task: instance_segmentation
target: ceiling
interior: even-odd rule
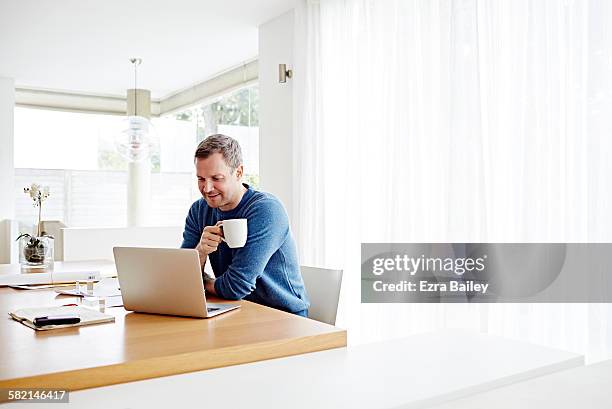
[[[258,26],[292,9],[296,0],[36,0],[1,0],[0,5],[0,76],[14,78],[17,87],[23,87],[89,93],[103,95],[125,95],[125,89],[134,87],[133,67],[129,61],[129,57],[139,57],[144,60],[138,71],[138,88],[151,89],[153,99],[162,98],[205,80],[227,69],[236,67],[257,57],[258,51]]]

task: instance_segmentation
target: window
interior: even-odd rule
[[[60,220],[71,227],[125,226],[127,211],[127,162],[115,151],[115,138],[125,127],[125,118],[120,116],[78,113],[15,107],[15,163],[16,219],[28,225],[34,224],[36,215],[30,199],[23,194],[23,188],[34,182],[50,186],[51,194],[43,209],[43,220]],[[245,182],[255,187],[259,185],[258,146],[258,87],[252,86],[240,89],[206,104],[200,104],[180,112],[152,119],[159,144],[151,156],[151,225],[183,225],[189,205],[200,197],[195,179],[193,163],[193,153],[198,142],[211,133],[224,133],[237,139],[242,146],[245,164]]]
[[[259,125],[258,120],[259,94],[257,86],[250,86],[221,97],[212,102],[204,103],[170,115],[168,119],[176,124],[190,124],[195,133],[198,142],[202,140],[209,135],[217,133],[225,134],[234,138],[240,143],[242,149],[245,172],[244,182],[255,188],[259,188]]]

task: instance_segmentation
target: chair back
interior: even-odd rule
[[[332,325],[335,325],[342,279],[343,271],[321,268],[301,266],[300,269],[311,304],[307,314],[309,318]]]

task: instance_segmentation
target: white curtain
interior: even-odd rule
[[[345,269],[338,324],[348,329],[350,343],[365,342],[446,327],[466,327],[589,354],[588,360],[602,359],[612,352],[612,306],[605,304],[502,304],[496,305],[360,304],[360,243],[368,242],[612,242],[612,188],[607,182],[612,168],[612,30],[604,23],[612,20],[612,1],[527,0],[323,0],[302,2],[296,12],[294,99],[295,148],[294,193],[296,234],[302,264]]]

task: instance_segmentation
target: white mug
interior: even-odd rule
[[[247,229],[247,219],[233,219],[223,220],[221,225],[223,230],[223,234],[224,240],[230,248],[239,248],[244,246],[246,242],[248,230]]]

